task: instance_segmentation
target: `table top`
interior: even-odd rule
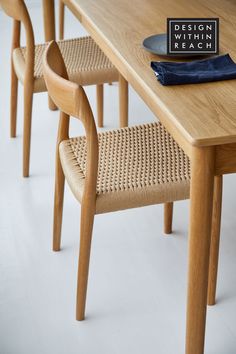
[[[142,47],[142,39],[154,34],[166,32],[166,17],[201,17],[220,17],[220,53],[229,53],[236,61],[236,2],[232,0],[164,0],[95,0],[62,0],[77,17],[121,73],[134,88],[175,138],[182,138],[192,145],[199,146],[219,145],[227,143],[236,142],[236,80],[191,85],[171,86],[162,86],[156,79],[150,65],[151,60],[162,60],[164,59],[145,51]]]

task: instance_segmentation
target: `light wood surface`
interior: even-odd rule
[[[189,239],[189,254],[188,277],[187,319],[186,348],[186,354],[204,354],[204,345],[206,312],[209,260],[211,233],[212,208],[213,200],[214,162],[214,147],[206,147],[204,148],[193,148],[191,169],[192,167],[191,186],[190,195],[191,201],[190,216]]]
[[[77,17],[129,83],[131,83],[144,100],[165,125],[175,138],[179,134],[192,144],[199,146],[236,142],[236,85],[235,80],[214,83],[170,87],[163,87],[156,80],[150,66],[150,60],[162,60],[164,59],[146,52],[142,47],[142,42],[145,37],[153,34],[166,32],[166,17],[220,17],[220,49],[222,53],[230,53],[236,60],[236,51],[232,43],[236,42],[236,32],[233,28],[235,21],[236,3],[228,0],[225,7],[222,0],[210,1],[179,0],[178,2],[171,0],[166,0],[164,4],[162,0],[150,0],[145,3],[141,0],[137,0],[129,2],[125,0],[100,0],[95,2],[91,0],[62,0]]]
[[[209,269],[208,292],[208,299],[207,301],[208,305],[214,305],[216,301],[216,287],[217,281],[218,263],[219,253],[220,235],[221,219],[222,197],[222,184],[223,180],[222,176],[215,176],[214,181],[214,192],[213,201],[212,224],[211,236],[210,259]]]

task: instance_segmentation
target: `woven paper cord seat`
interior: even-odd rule
[[[190,180],[190,165],[189,160],[181,149],[160,123],[155,123],[138,126],[125,128],[117,130],[105,132],[98,134],[99,140],[99,165],[97,187],[96,214],[141,206],[186,199],[189,198]],[[85,179],[86,155],[86,137],[76,137],[62,142],[60,145],[60,155],[61,161],[66,178],[76,198],[81,202],[82,198]]]
[[[80,84],[82,86],[98,84],[102,84],[108,82],[113,82],[118,81],[118,74],[117,70],[97,45],[91,37],[87,36],[82,38],[58,41],[58,43],[62,53],[70,80]],[[47,91],[43,76],[42,67],[42,57],[47,44],[35,45],[35,63],[34,74],[35,78],[34,87],[34,92],[42,92]],[[23,84],[26,64],[25,60],[26,56],[26,47],[21,47],[14,50],[13,54],[13,58],[15,70],[19,79]]]

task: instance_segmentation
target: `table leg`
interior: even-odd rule
[[[44,24],[45,40],[46,42],[57,39],[56,38],[55,31],[55,11],[54,0],[43,0],[43,10]],[[56,110],[57,108],[53,101],[52,101],[50,97],[48,97],[49,101],[49,108],[52,110]]]
[[[215,176],[214,181],[214,185],[213,208],[212,223],[211,238],[210,259],[209,270],[208,293],[208,305],[214,305],[216,300],[216,290],[217,280],[218,264],[219,256],[220,236],[221,220],[222,198],[223,176]]]
[[[191,162],[191,183],[190,196],[191,200],[190,221],[189,244],[188,284],[187,313],[186,342],[186,354],[204,354],[205,327],[207,302],[208,277],[211,231],[212,211],[213,201],[214,169],[215,152],[214,147],[207,147],[201,148],[193,147],[193,152]]]

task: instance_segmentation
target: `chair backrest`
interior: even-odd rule
[[[27,16],[26,14],[28,13],[26,6],[23,0],[0,0],[0,3],[5,13],[16,20],[24,22],[24,21]]]
[[[64,120],[66,115],[68,120],[70,115],[80,120],[83,124],[86,132],[87,148],[86,175],[84,195],[91,194],[92,198],[96,193],[97,174],[98,162],[98,137],[94,117],[87,97],[83,88],[77,84],[68,80],[68,76],[62,55],[56,42],[52,41],[45,51],[43,59],[43,70],[45,82],[50,96],[56,105],[64,115],[62,113],[59,128],[62,127],[62,120]],[[63,133],[59,131],[58,136],[63,136]]]
[[[70,115],[81,120],[84,126],[87,134],[89,128],[95,134],[97,134],[96,127],[93,114],[88,100],[85,92],[83,88],[75,82],[69,81],[67,72],[63,58],[60,50],[58,45],[55,41],[51,41],[44,53],[43,62],[43,69],[44,77],[48,91],[51,97],[59,109],[63,112],[70,116]]]
[[[13,49],[19,44],[20,36],[20,26],[15,22],[23,23],[25,29],[26,35],[26,73],[27,79],[33,75],[34,65],[34,45],[35,47],[34,34],[33,29],[31,21],[25,2],[22,0],[0,0],[0,4],[3,10],[6,14],[14,19],[13,36],[13,41],[12,45]]]

